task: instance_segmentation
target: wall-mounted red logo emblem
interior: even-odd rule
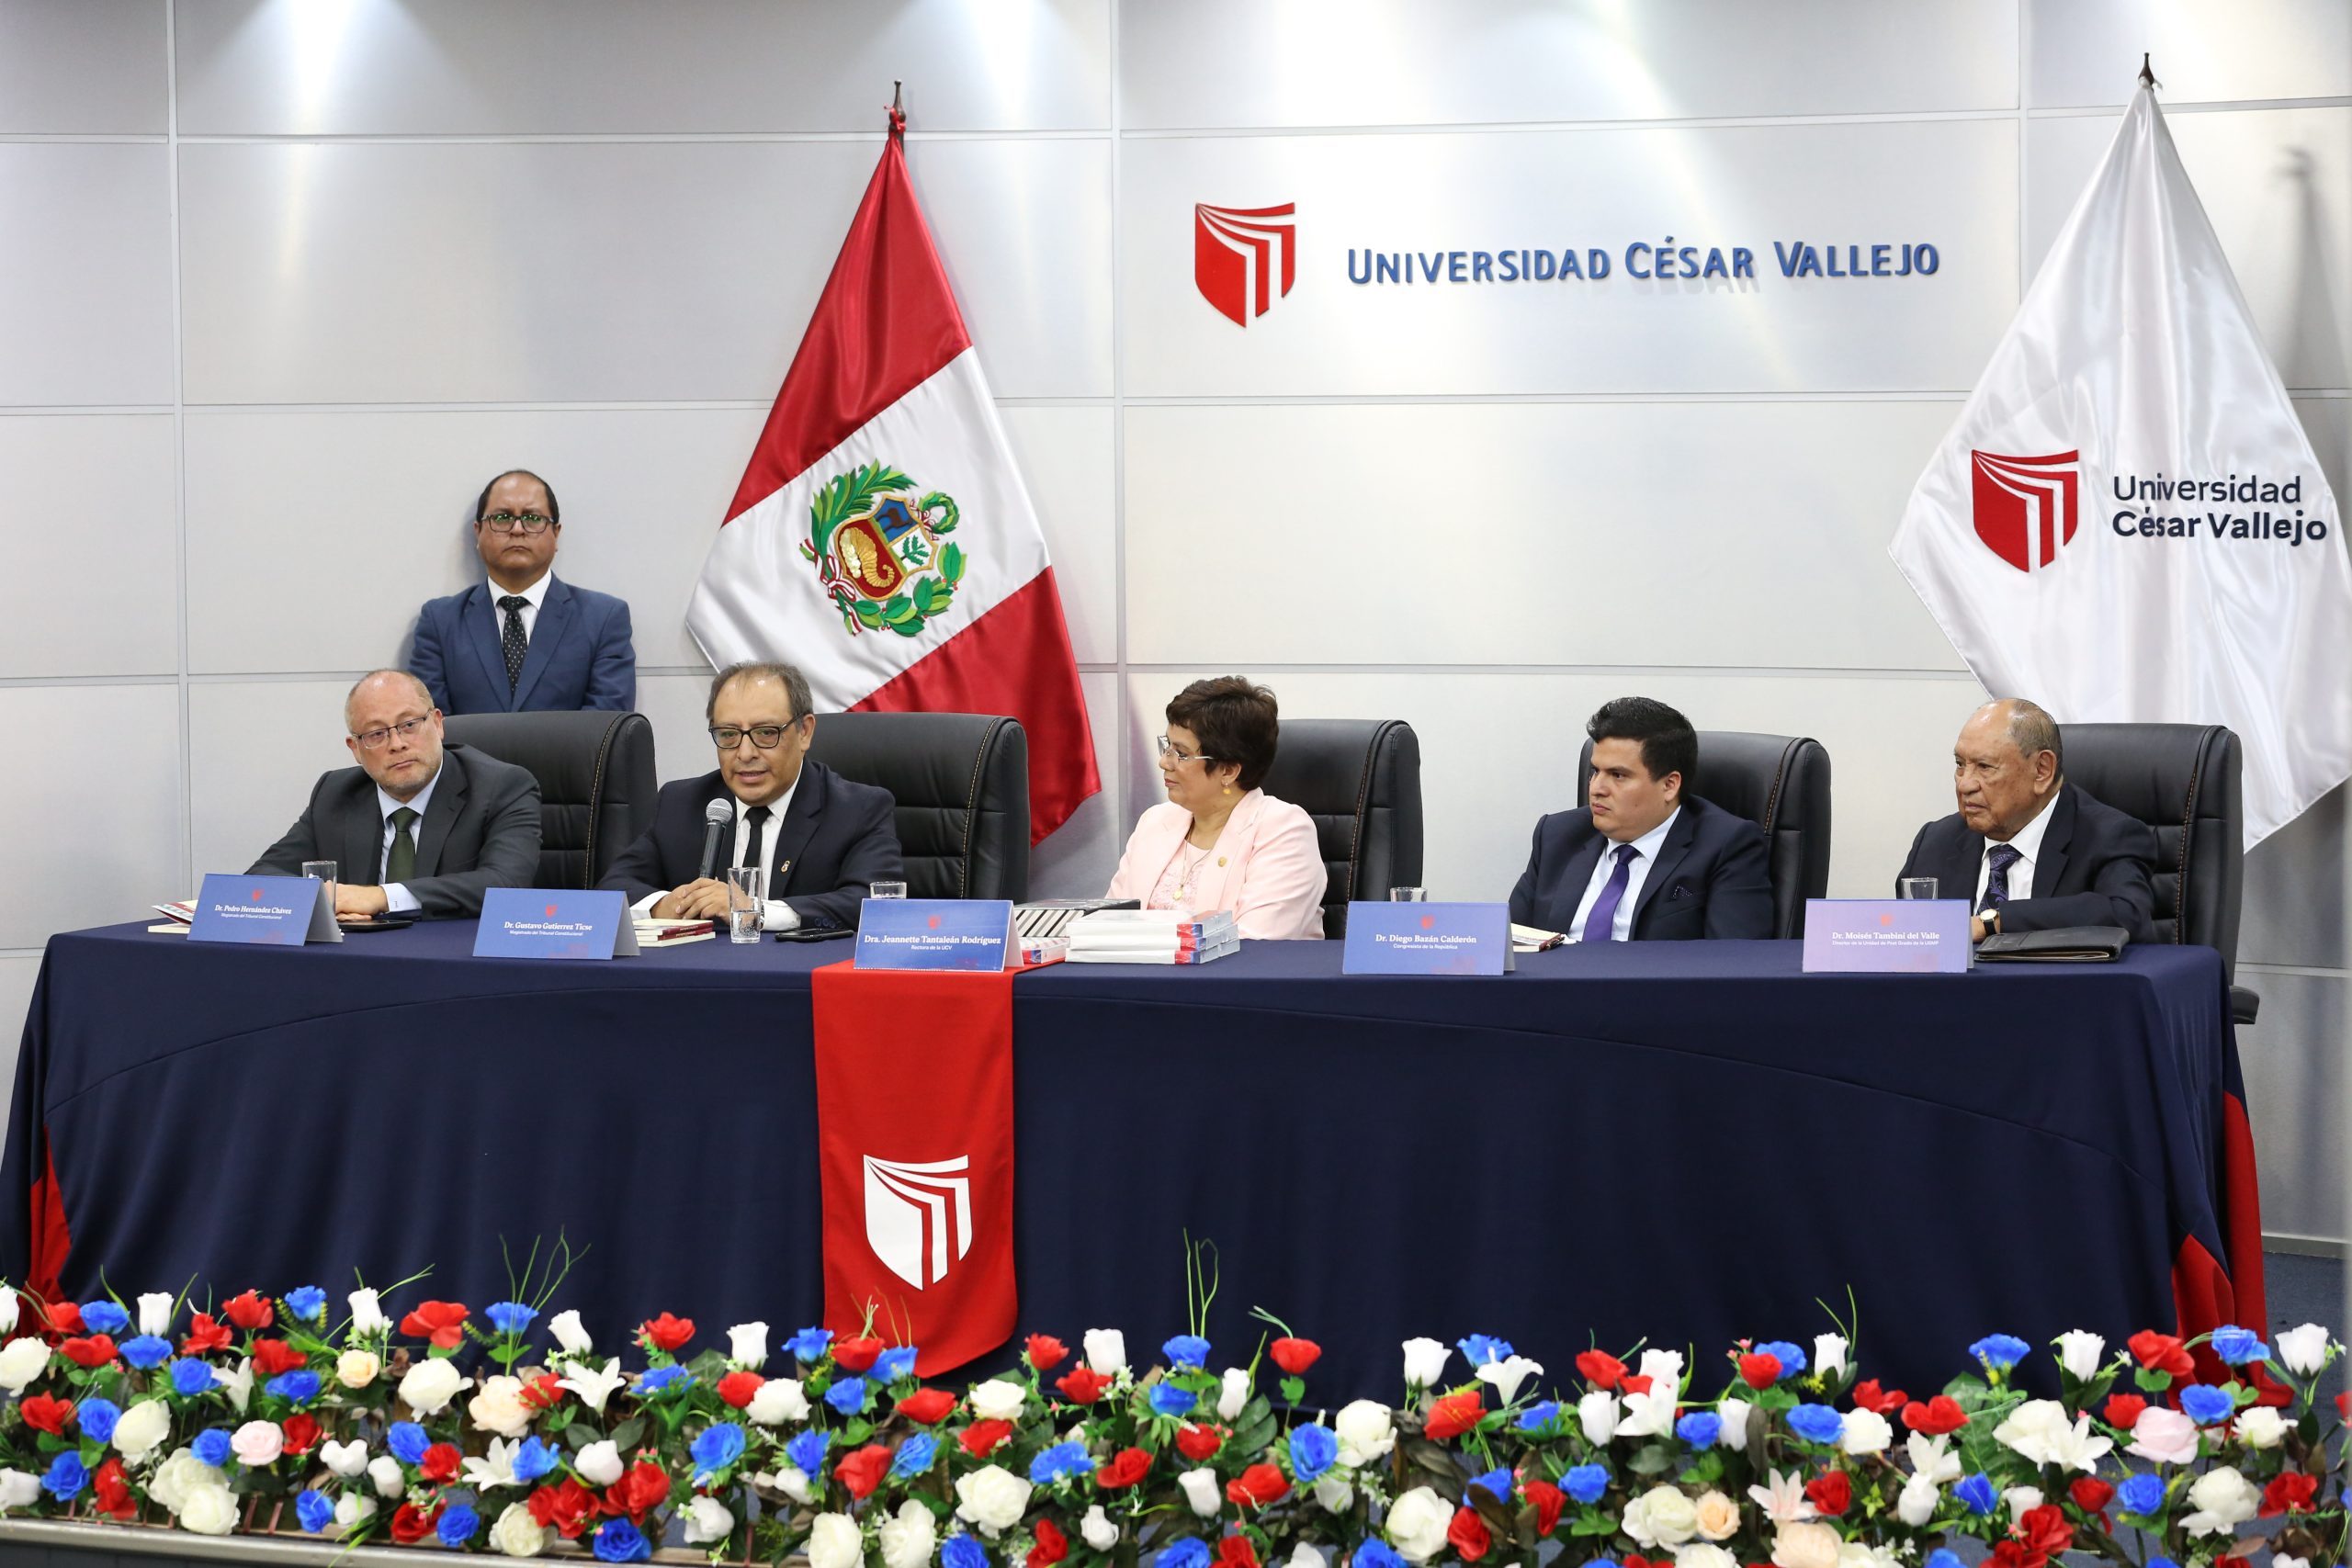
[[[2018,457],[1973,450],[1973,517],[1975,533],[1996,556],[2019,570],[2028,572],[2054,564],[2059,548],[2075,536],[2078,520],[2078,449],[2048,456]]]
[[[1195,204],[1195,283],[1203,298],[1229,320],[1243,327],[1292,290],[1295,270],[1295,202],[1245,210]]]

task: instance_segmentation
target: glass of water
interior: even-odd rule
[[[305,861],[301,865],[301,874],[304,877],[319,880],[325,885],[325,895],[330,910],[334,908],[337,893],[336,884],[338,868],[335,860]]]
[[[728,873],[728,909],[729,940],[737,943],[752,943],[759,941],[762,933],[763,868],[755,865],[730,867]]]
[[[1934,876],[1903,877],[1898,882],[1898,897],[1905,900],[1933,900],[1939,897],[1939,880]]]
[[[1425,887],[1416,886],[1394,886],[1389,889],[1388,897],[1391,902],[1427,902],[1427,893]]]
[[[870,884],[869,897],[877,899],[905,899],[908,896],[908,885],[902,881],[877,881]]]

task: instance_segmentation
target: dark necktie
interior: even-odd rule
[[[1608,881],[1589,912],[1582,934],[1584,942],[1614,941],[1613,925],[1614,916],[1629,886],[1631,865],[1638,852],[1632,843],[1616,846],[1617,863]]]
[[[1990,846],[1989,853],[1989,873],[1984,896],[1976,913],[1981,914],[2004,906],[2009,897],[2008,874],[2010,869],[2025,857],[2011,844],[2002,843]]]
[[[763,867],[763,829],[772,814],[770,808],[763,806],[750,807],[745,816],[749,829],[743,856],[740,863],[745,866]]]
[[[528,644],[520,612],[528,603],[526,598],[517,595],[504,595],[497,601],[498,607],[504,613],[502,644],[511,693],[516,685],[526,657]]]
[[[416,846],[411,827],[420,815],[413,808],[402,807],[395,809],[389,818],[395,830],[386,858],[383,880],[384,885],[405,884],[414,874]]]

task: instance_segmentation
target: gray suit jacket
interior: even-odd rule
[[[417,833],[416,872],[404,882],[427,918],[479,917],[487,887],[531,886],[537,871],[542,829],[539,790],[534,774],[460,744],[444,747],[442,768]],[[248,870],[248,874],[300,874],[303,861],[335,859],[339,880],[361,886],[379,882],[383,822],[374,780],[359,766],[323,773],[295,825]]]

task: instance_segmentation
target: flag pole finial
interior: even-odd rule
[[[2161,85],[2154,75],[2148,51],[2143,51],[2143,66],[2138,77],[2140,85],[2143,87],[2154,88]]]
[[[888,111],[890,122],[890,134],[894,139],[902,136],[906,121],[902,105],[902,81],[893,80],[893,101]]]

